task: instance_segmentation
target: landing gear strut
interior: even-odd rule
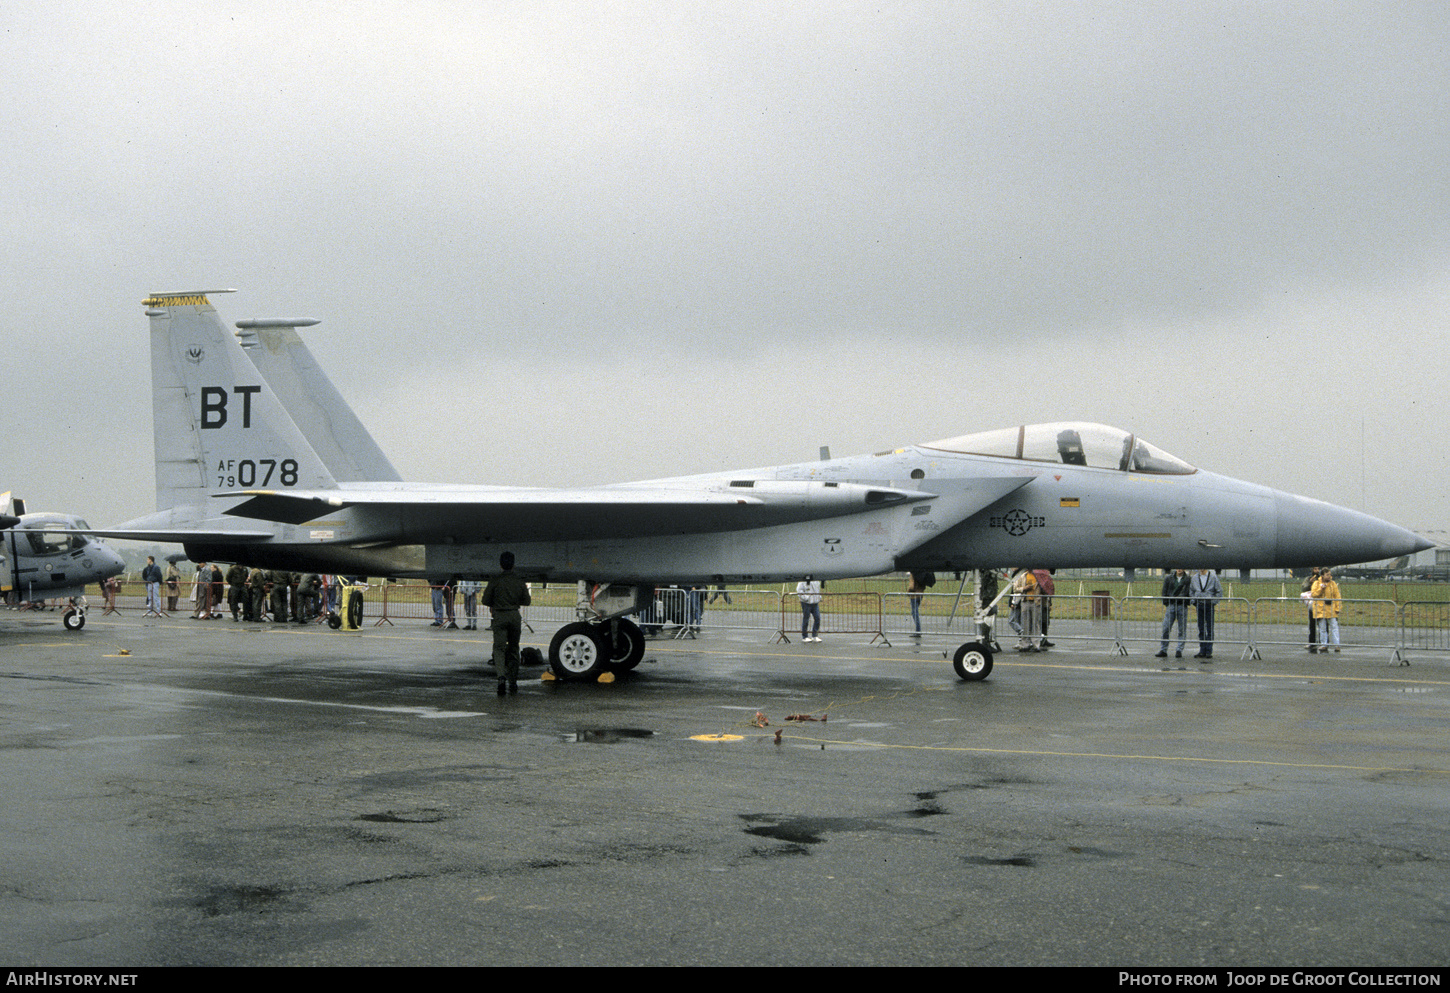
[[[73,604],[65,607],[62,613],[62,620],[64,627],[68,630],[81,630],[85,624],[85,606],[78,607]]]
[[[616,617],[604,622],[601,626],[603,630],[609,669],[615,672],[624,672],[634,669],[644,657],[646,642],[642,629],[633,621],[625,617]]]

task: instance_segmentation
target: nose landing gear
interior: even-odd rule
[[[986,678],[993,666],[991,650],[983,642],[971,642],[959,647],[952,658],[954,670],[963,681],[980,681]]]

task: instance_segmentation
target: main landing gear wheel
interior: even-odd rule
[[[551,641],[549,652],[550,666],[561,679],[583,679],[595,677],[606,669],[609,656],[603,632],[599,626],[585,622],[574,622],[560,628]]]
[[[980,642],[963,644],[957,649],[953,658],[953,666],[958,676],[965,681],[979,681],[985,679],[992,669],[992,653],[986,645]]]
[[[643,631],[637,624],[627,618],[619,617],[605,622],[601,625],[609,669],[615,672],[625,672],[634,669],[643,658],[646,648],[646,643]]]
[[[63,626],[68,630],[79,630],[85,626],[85,615],[74,608],[67,608],[62,615]]]

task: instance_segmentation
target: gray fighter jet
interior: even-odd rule
[[[614,485],[566,489],[404,483],[306,351],[294,329],[311,321],[241,322],[242,342],[226,331],[208,297],[223,290],[154,294],[144,302],[151,326],[158,512],[98,534],[182,543],[192,560],[242,560],[267,568],[393,576],[486,578],[496,573],[500,551],[514,551],[517,573],[527,579],[606,584],[612,595],[594,599],[589,616],[561,629],[550,648],[550,663],[561,676],[586,676],[639,663],[644,637],[630,617],[653,603],[653,585],[846,578],[900,570],[945,572],[1011,565],[1260,568],[1349,563],[1389,558],[1431,546],[1415,534],[1369,515],[1197,469],[1126,431],[1082,421],[1029,425],[971,434],[870,455]],[[990,670],[990,655],[977,643],[957,651],[972,659],[962,678],[979,678]]]

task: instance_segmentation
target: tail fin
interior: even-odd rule
[[[209,499],[214,494],[246,489],[336,489],[335,479],[288,414],[273,390],[244,353],[236,338],[226,331],[206,294],[226,291],[152,294],[144,303],[151,326],[154,430],[158,511],[191,506],[196,517],[213,518],[226,508]]]
[[[271,386],[301,432],[337,481],[399,481],[400,475],[321,368],[295,329],[314,325],[320,322],[309,320],[246,320],[235,323],[243,351]]]

